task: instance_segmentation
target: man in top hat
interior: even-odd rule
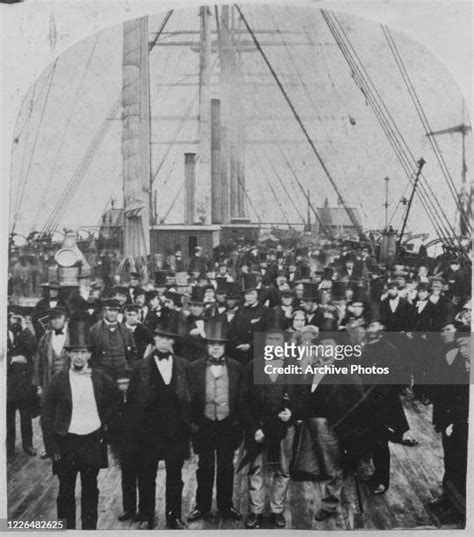
[[[153,290],[151,291],[147,291],[145,296],[147,311],[143,323],[147,328],[153,332],[157,325],[162,315],[162,306],[159,295],[157,290]]]
[[[69,315],[69,307],[66,301],[59,296],[60,285],[58,281],[52,281],[41,286],[44,290],[45,295],[36,304],[31,316],[32,322],[35,332],[36,339],[39,340],[45,332],[49,312],[52,308],[61,307],[66,310]]]
[[[25,318],[9,310],[8,315],[7,362],[7,398],[6,411],[7,417],[6,421],[7,427],[7,454],[11,454],[15,451],[16,428],[16,411],[19,410],[21,423],[21,429],[22,445],[24,452],[31,456],[37,455],[33,447],[32,428],[32,418],[34,399],[33,372],[34,366],[34,356],[36,348],[36,341],[34,336],[27,326]]]
[[[444,458],[444,474],[442,484],[442,494],[429,503],[433,507],[447,509],[453,508],[465,518],[466,508],[466,488],[468,441],[469,385],[471,352],[469,346],[465,348],[457,337],[458,323],[451,318],[447,318],[441,325],[441,343],[435,355],[431,390],[433,402],[433,423],[437,432],[441,432]]]
[[[167,287],[167,271],[161,270],[157,270],[159,271],[155,271],[154,275],[155,279],[155,288],[158,293],[158,297],[161,299],[164,295],[166,291]]]
[[[226,287],[225,299],[226,309],[224,316],[230,326],[231,322],[238,310],[241,297],[241,288],[238,282],[227,282]]]
[[[296,391],[293,384],[288,381],[288,377],[278,372],[266,375],[264,379],[265,383],[254,384],[254,361],[245,365],[245,387],[242,402],[242,419],[245,430],[245,442],[246,454],[239,466],[240,470],[248,461],[249,501],[249,512],[244,525],[250,529],[257,529],[261,526],[265,509],[265,463],[273,463],[273,479],[269,493],[272,525],[282,528],[287,524],[284,515],[286,499],[290,478],[290,470],[295,432],[295,423],[299,406],[296,402]],[[280,314],[273,312],[267,326],[264,343],[266,348],[282,346],[285,341],[283,320]],[[276,356],[270,363],[277,366],[286,364]],[[255,356],[254,360],[262,360],[262,356]]]
[[[69,325],[69,342],[66,348],[70,361],[70,368],[55,374],[45,392],[41,422],[46,449],[53,461],[53,472],[59,478],[59,492],[57,500],[57,519],[66,519],[66,529],[76,529],[76,505],[75,494],[77,473],[81,474],[81,511],[82,529],[96,529],[97,525],[99,492],[97,485],[97,478],[100,468],[107,467],[107,450],[104,438],[105,431],[112,419],[118,403],[118,390],[109,377],[102,372],[89,367],[92,345],[87,322],[76,322]]]
[[[124,309],[124,313],[125,319],[123,325],[133,334],[133,338],[137,351],[137,359],[140,360],[144,357],[145,351],[149,345],[153,345],[153,333],[144,324],[139,321],[139,315],[140,309],[138,305],[134,304],[127,304]]]
[[[234,469],[233,465],[234,453],[240,444],[242,437],[242,430],[239,422],[240,400],[242,393],[242,374],[240,366],[237,362],[225,356],[226,333],[227,329],[226,322],[209,319],[205,325],[206,357],[193,362],[189,368],[189,384],[192,414],[191,420],[193,433],[192,438],[193,448],[198,457],[196,505],[188,517],[188,521],[196,521],[209,513],[211,509],[214,478],[216,474],[216,495],[217,507],[223,517],[239,521],[242,517],[232,504]]]
[[[413,389],[415,397],[425,404],[429,404],[429,387],[427,381],[432,369],[433,342],[434,322],[436,311],[436,307],[429,299],[431,289],[429,283],[421,282],[417,284],[417,295],[414,304],[413,327],[413,378],[414,384]]]
[[[205,287],[195,286],[191,288],[191,295],[189,298],[189,307],[190,313],[186,316],[181,316],[180,331],[181,338],[175,349],[180,356],[190,362],[204,357],[206,350],[205,342],[203,338],[204,334],[204,326],[205,316],[204,303]]]
[[[318,329],[324,320],[324,312],[318,303],[318,284],[313,282],[304,282],[303,285],[302,306],[306,313],[306,325],[316,326]]]
[[[222,320],[225,318],[225,314],[227,310],[226,300],[227,284],[228,282],[219,279],[216,281],[215,298],[215,303],[212,305],[206,307],[205,313],[207,317],[211,317],[217,320],[218,319]]]
[[[182,529],[186,525],[181,521],[182,467],[189,448],[189,423],[190,401],[187,374],[188,363],[174,353],[173,347],[178,336],[180,317],[179,312],[170,311],[169,315],[160,321],[154,333],[154,348],[133,370],[128,391],[128,402],[137,424],[137,442],[141,447],[142,467],[139,478],[140,508],[136,520],[147,522],[150,529],[155,526],[156,478],[159,460],[164,460],[166,467],[166,517],[167,527],[171,529]]]
[[[101,369],[115,381],[118,371],[131,366],[137,358],[137,350],[133,335],[118,319],[121,306],[116,299],[112,298],[104,301],[104,318],[92,326],[90,330],[93,347],[93,362],[96,367]]]
[[[232,357],[242,364],[248,363],[253,358],[253,340],[255,332],[264,332],[268,321],[269,309],[259,302],[259,296],[257,288],[257,278],[255,274],[251,273],[243,276],[242,283],[244,299],[244,304],[237,311],[230,324],[230,333],[229,338],[231,342],[232,353]]]
[[[402,371],[404,374],[402,379],[401,385],[409,386],[411,381],[412,367],[412,357],[410,341],[408,339],[413,329],[414,308],[406,299],[401,297],[398,285],[394,280],[387,283],[387,295],[381,302],[381,314],[384,320],[385,327],[390,340],[398,350],[403,367]]]
[[[379,303],[371,303],[366,325],[367,343],[364,347],[360,361],[361,366],[365,368],[387,368],[388,375],[364,374],[362,378],[366,400],[367,414],[367,420],[370,420],[371,429],[367,440],[369,449],[371,453],[375,472],[373,476],[373,493],[377,495],[385,493],[389,486],[390,476],[390,452],[388,444],[391,430],[393,438],[399,438],[401,443],[408,445],[416,445],[415,441],[403,437],[409,428],[398,393],[398,389],[400,382],[400,363],[399,354],[395,346],[384,335],[385,326]]]

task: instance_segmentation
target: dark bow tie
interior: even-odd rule
[[[224,363],[224,357],[218,359],[208,356],[207,359],[207,363],[209,363],[211,365],[223,365]]]
[[[55,329],[54,332],[55,335],[63,335],[64,333],[63,329]]]
[[[171,353],[165,353],[155,350],[153,354],[155,356],[159,359],[157,360],[164,360],[168,359],[171,355]]]
[[[116,322],[114,323],[106,323],[107,328],[112,329],[112,330],[116,328],[117,328],[118,323]]]
[[[396,300],[400,297],[398,295],[395,297],[389,297],[389,300],[392,301]]]

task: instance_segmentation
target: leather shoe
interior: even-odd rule
[[[147,524],[147,529],[152,530],[156,525],[156,521],[154,516],[149,518],[148,517]]]
[[[130,512],[124,511],[123,513],[118,516],[118,520],[121,521],[123,521],[131,519],[135,517],[135,513],[134,512]]]
[[[439,506],[446,505],[448,504],[448,500],[446,496],[443,494],[439,496],[430,501],[429,504],[430,507],[435,507]]]
[[[271,524],[279,528],[284,528],[286,525],[286,520],[283,514],[281,513],[271,513],[270,518]]]
[[[249,513],[245,521],[245,527],[249,528],[250,529],[259,529],[263,521],[263,515],[254,513]]]
[[[44,452],[40,455],[41,460],[42,459],[46,459],[50,458],[50,455],[48,453]]]
[[[229,507],[229,508],[222,510],[221,513],[222,517],[226,519],[236,520],[237,521],[242,519],[243,517],[241,513],[233,507]]]
[[[376,495],[380,495],[385,493],[387,489],[387,488],[385,485],[381,484],[377,484],[373,491],[373,494]]]
[[[192,512],[188,515],[187,519],[189,522],[193,522],[202,519],[205,515],[206,513],[202,511],[197,507],[195,508],[194,508]]]
[[[24,448],[24,452],[30,456],[36,456],[36,450],[32,447],[26,447],[28,448]]]
[[[315,517],[314,517],[316,521],[323,521],[336,516],[337,512],[333,512],[327,511],[321,508],[316,512]]]
[[[168,518],[167,521],[167,528],[170,529],[174,529],[178,530],[187,528],[187,525],[179,518]]]

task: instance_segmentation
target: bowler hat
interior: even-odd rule
[[[67,350],[77,348],[82,348],[93,349],[93,344],[90,335],[90,324],[86,321],[77,321],[69,324],[68,330],[69,332],[69,339],[68,343],[63,347]]]
[[[137,304],[126,304],[124,308],[125,313],[126,312],[130,312],[135,311],[133,312],[138,312],[140,308]]]
[[[174,304],[176,306],[181,306],[182,304],[182,295],[176,291],[172,290],[168,290],[164,295],[166,299],[171,300]]]
[[[115,295],[119,294],[124,296],[128,296],[129,294],[129,290],[127,287],[123,286],[117,286],[113,288],[113,295]]]

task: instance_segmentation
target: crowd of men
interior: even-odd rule
[[[384,494],[390,486],[390,441],[410,447],[419,443],[411,435],[400,396],[433,407],[433,426],[441,433],[445,470],[441,495],[432,502],[432,508],[452,511],[464,517],[466,494],[471,273],[463,258],[456,256],[435,260],[422,256],[411,266],[378,264],[365,244],[309,254],[303,249],[262,249],[250,244],[210,261],[199,246],[187,265],[178,251],[170,266],[156,271],[151,282],[132,272],[128,282],[105,291],[100,283],[87,277],[65,295],[63,286],[55,280],[43,285],[44,295],[27,318],[12,307],[9,313],[7,391],[7,445],[9,456],[15,452],[16,410],[20,412],[22,449],[33,457],[32,418],[40,412],[44,444],[43,458],[50,458],[59,481],[58,518],[67,520],[67,528],[76,528],[75,483],[79,472],[82,480],[81,515],[83,529],[97,528],[98,471],[108,465],[108,449],[116,456],[122,471],[123,520],[132,519],[151,528],[156,525],[155,484],[159,460],[166,463],[166,527],[179,529],[210,514],[216,480],[216,506],[223,517],[239,521],[243,516],[232,503],[234,473],[247,467],[249,504],[244,523],[247,528],[261,528],[268,494],[272,526],[285,527],[285,507],[290,479],[299,473],[325,479],[325,492],[314,516],[319,522],[339,513],[345,471],[349,466],[370,483],[374,494]],[[263,360],[256,334],[272,349],[288,341],[334,346],[343,342],[362,345],[361,365],[389,368],[389,379],[374,375],[354,375],[343,383],[330,374],[309,376],[304,384],[295,384],[278,372],[257,385],[253,377],[255,361]],[[198,457],[195,507],[185,518],[181,510],[183,464],[190,454],[190,445]],[[335,359],[308,355],[305,362],[331,364]],[[269,491],[265,485],[265,467],[274,471]],[[234,466],[235,452],[244,445],[238,469]]]

